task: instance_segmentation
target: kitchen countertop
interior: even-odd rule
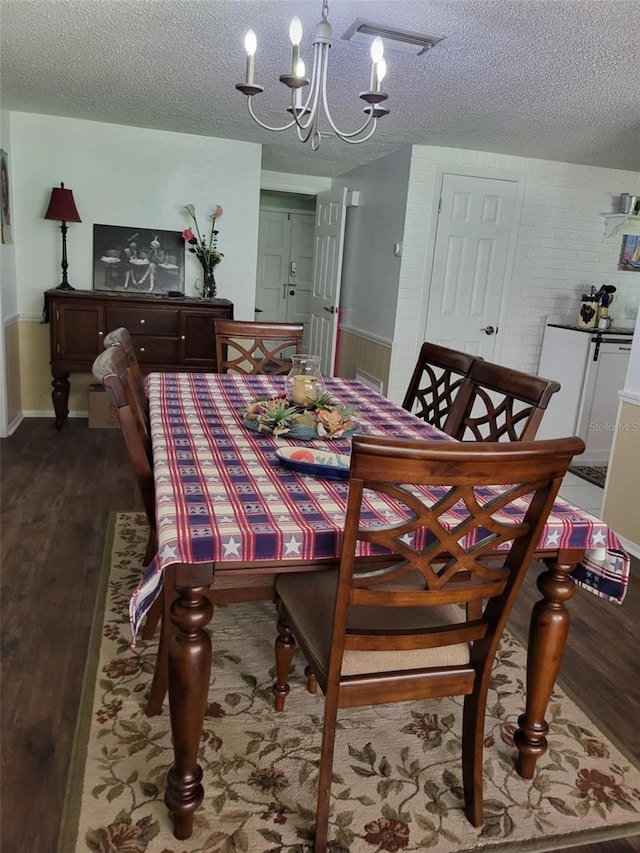
[[[618,327],[613,326],[607,329],[599,329],[595,328],[587,329],[575,325],[555,323],[549,323],[546,325],[553,327],[586,333],[592,335],[599,335],[604,337],[613,336],[624,336],[633,337],[634,329],[630,328]]]

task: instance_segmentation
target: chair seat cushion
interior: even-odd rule
[[[327,672],[331,645],[332,622],[338,575],[337,568],[325,572],[282,574],[276,579],[276,590],[290,617],[294,634],[297,625],[304,628],[305,649],[318,676]],[[348,675],[462,665],[470,662],[470,647],[467,642],[452,645],[414,650],[372,651],[344,650],[341,674]],[[457,624],[464,621],[464,613],[456,604],[415,608],[352,608],[348,627],[362,629],[372,627],[391,630],[401,628],[432,627]]]

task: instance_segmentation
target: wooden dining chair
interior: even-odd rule
[[[139,425],[144,433],[144,443],[151,467],[153,463],[152,455],[151,434],[148,404],[143,375],[137,357],[133,341],[129,331],[124,327],[120,327],[106,334],[103,342],[105,349],[114,346],[119,346],[124,352],[127,364],[127,374],[128,386]],[[162,615],[162,602],[157,598],[147,614],[141,633],[142,638],[147,640],[153,637]]]
[[[301,354],[304,324],[273,323],[216,319],[215,330],[218,372],[225,373],[230,371],[248,374],[287,374],[291,368],[290,355]]]
[[[144,383],[144,379],[136,353],[132,337],[128,330],[124,327],[120,327],[106,334],[103,341],[105,349],[118,344],[125,354],[128,370],[128,376],[129,386],[142,423],[149,434],[150,431],[148,404]]]
[[[132,385],[128,363],[124,348],[119,345],[111,345],[95,358],[92,369],[93,375],[102,383],[116,408],[121,429],[134,470],[142,498],[150,530],[149,538],[144,557],[144,566],[148,565],[155,555],[157,547],[155,504],[155,486],[152,465],[152,453],[150,433],[141,417]]]
[[[316,815],[315,853],[324,853],[327,843],[330,796],[338,708],[423,699],[463,694],[462,757],[465,815],[475,827],[483,823],[482,775],[485,708],[492,666],[502,632],[563,477],[574,455],[585,449],[579,437],[517,444],[496,443],[477,445],[397,440],[357,435],[353,438],[349,489],[340,570],[280,575],[275,582],[279,617],[275,653],[277,678],[274,688],[276,710],[283,710],[289,687],[287,678],[297,642],[306,656],[308,689],[314,694],[319,683],[325,695]],[[398,510],[383,527],[371,523],[366,503],[376,493]],[[389,565],[381,570],[371,563],[355,561],[357,543],[389,549]],[[524,519],[511,517],[508,509],[526,495],[531,496]],[[464,605],[471,601],[484,602],[476,617],[468,621]],[[426,499],[415,487],[437,485],[439,496]],[[484,487],[500,485],[489,498]]]
[[[473,363],[478,357],[467,353],[424,341],[402,404],[403,408],[425,421],[443,430],[457,394]]]
[[[488,442],[503,441],[530,441],[534,439],[550,399],[561,387],[558,382],[482,360],[475,360],[468,375],[460,388],[444,430],[459,440]]]

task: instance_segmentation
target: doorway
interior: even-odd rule
[[[452,174],[443,174],[431,279],[430,293],[424,339],[492,360],[499,328],[503,293],[517,210],[519,185],[517,181]]]
[[[305,323],[305,334],[303,349],[308,347],[310,301],[313,274],[315,211],[315,197],[294,194],[262,191],[261,197],[258,244],[258,263],[256,281],[256,320],[272,322]]]

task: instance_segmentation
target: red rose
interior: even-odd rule
[[[189,241],[193,239],[194,235],[191,229],[189,228],[190,229],[185,229],[182,233],[183,239],[188,242]]]

